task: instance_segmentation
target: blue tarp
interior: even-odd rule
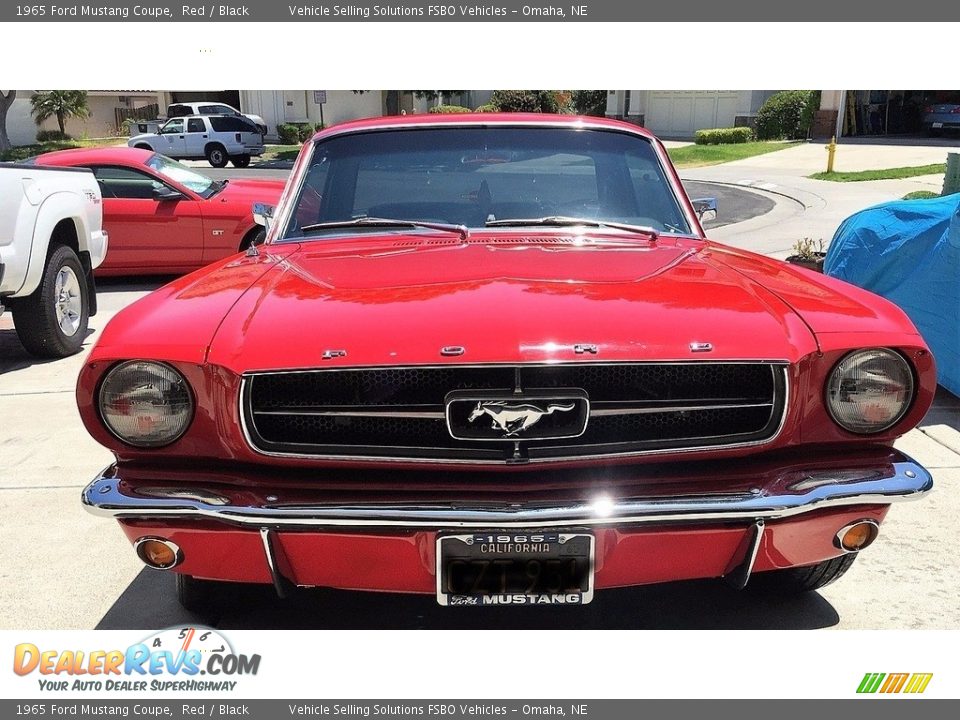
[[[845,220],[836,232],[827,252],[824,268],[825,273],[876,293],[894,302],[908,314],[933,352],[938,368],[938,383],[960,397],[960,193],[945,197],[926,200],[895,201],[863,210]]]

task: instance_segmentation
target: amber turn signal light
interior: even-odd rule
[[[857,552],[871,545],[879,534],[879,524],[872,520],[861,520],[844,527],[838,532],[835,538],[836,546],[848,553]]]
[[[170,569],[180,564],[183,558],[180,548],[173,542],[157,537],[141,537],[134,543],[134,548],[139,558],[149,567],[162,570]]]

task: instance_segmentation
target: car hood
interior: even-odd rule
[[[227,314],[210,347],[208,361],[238,372],[263,369],[405,364],[524,362],[563,362],[595,357],[603,361],[761,359],[794,361],[816,349],[813,335],[786,303],[741,273],[715,260],[709,246],[699,241],[664,238],[654,244],[613,234],[582,236],[548,233],[529,236],[514,233],[476,233],[470,241],[413,233],[348,240],[320,240],[302,244],[254,282]],[[464,353],[452,358],[441,355],[442,347],[461,346]],[[691,343],[710,343],[712,352],[692,352]],[[577,354],[576,345],[596,346],[596,353]],[[321,359],[327,350],[346,353],[329,360]]]
[[[147,141],[156,139],[160,137],[160,135],[156,133],[144,133],[132,137],[128,139],[127,145],[134,148],[137,141]]]
[[[278,202],[285,185],[285,180],[270,180],[230,179],[224,188],[213,197],[226,201],[248,202],[261,201],[275,204]]]

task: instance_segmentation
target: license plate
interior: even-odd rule
[[[935,129],[940,129],[944,126],[942,122],[933,122],[932,124],[932,128]]]
[[[531,532],[527,533],[499,532],[494,531],[465,534],[444,534],[437,537],[437,602],[444,606],[555,605],[582,605],[592,601],[594,584],[594,535],[586,533]]]

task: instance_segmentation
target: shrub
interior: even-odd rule
[[[310,139],[315,131],[314,125],[307,123],[285,123],[277,125],[278,138],[281,144],[290,145],[298,144],[306,141]]]
[[[769,98],[759,110],[757,118],[757,137],[762,140],[777,139],[803,140],[807,138],[814,114],[819,105],[820,91],[800,90],[791,90],[776,93]]]
[[[314,125],[310,123],[300,123],[302,124],[297,124],[299,129],[298,136],[300,142],[302,143],[310,140],[316,131]]]
[[[607,99],[608,94],[606,90],[578,90],[572,92],[571,97],[572,105],[574,110],[577,114],[603,117],[606,113]]]
[[[486,103],[488,104],[481,105],[476,108],[473,112],[480,113],[485,113],[498,112],[497,107],[491,103]]]
[[[72,138],[69,134],[56,130],[41,130],[37,132],[36,138],[38,142],[63,141],[71,140]]]
[[[753,138],[753,130],[748,127],[736,127],[732,128],[704,129],[696,131],[695,136],[696,144],[701,145],[736,144],[750,142]]]
[[[433,106],[428,109],[428,113],[443,114],[454,114],[471,113],[470,109],[462,106],[454,105],[440,105],[436,106]]]
[[[542,90],[495,90],[491,96],[490,104],[502,112],[529,112],[558,113],[561,108],[561,99],[556,91]]]
[[[277,131],[280,144],[297,144],[299,141],[299,128],[295,125],[291,123],[285,123],[277,125]]]

